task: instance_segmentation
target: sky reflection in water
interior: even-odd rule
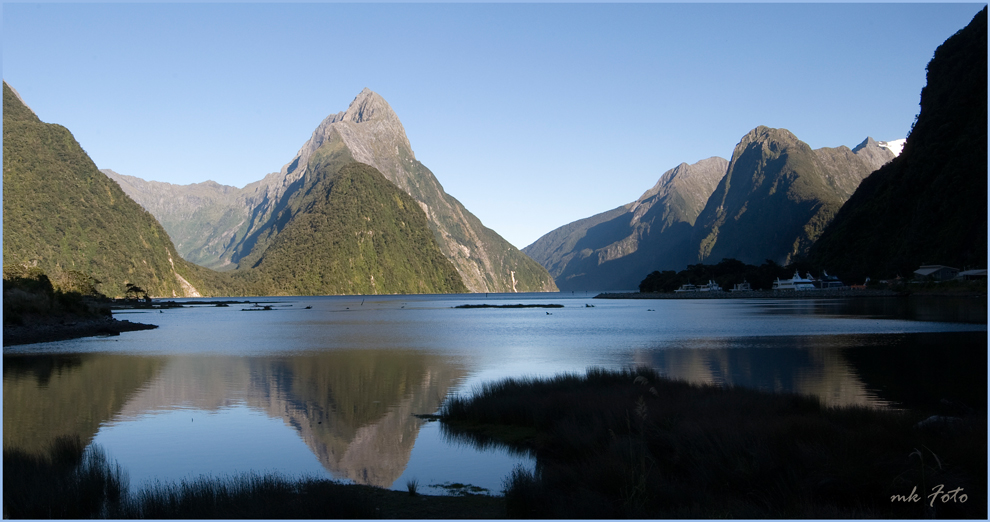
[[[474,484],[496,492],[515,465],[534,466],[531,459],[496,449],[483,451],[443,439],[436,423],[425,423],[412,414],[434,412],[449,393],[468,393],[480,383],[508,376],[583,372],[588,366],[623,367],[645,364],[680,379],[817,395],[830,405],[888,405],[859,375],[843,353],[904,342],[904,334],[966,330],[986,339],[986,309],[948,302],[904,307],[904,302],[698,300],[603,301],[580,295],[500,295],[277,298],[273,312],[240,312],[246,306],[181,308],[153,314],[122,314],[118,317],[161,325],[157,330],[4,349],[4,448],[38,452],[56,435],[73,434],[102,445],[129,473],[134,487],[156,479],[169,480],[252,471],[329,477],[402,490],[414,478],[422,487],[447,482]],[[564,303],[563,309],[453,309],[457,304],[476,303]]]

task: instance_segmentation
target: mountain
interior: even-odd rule
[[[238,222],[247,220],[249,216],[250,198],[258,190],[243,189],[222,185],[212,181],[188,185],[176,185],[142,179],[117,173],[109,169],[101,169],[109,178],[117,182],[125,192],[155,216],[171,237],[180,256],[194,263],[216,270],[233,269],[235,265],[219,260],[230,237],[214,236],[216,229],[235,229]]]
[[[809,255],[810,260],[848,278],[861,281],[864,277],[909,276],[922,264],[943,264],[959,268],[987,266],[987,22],[986,6],[968,25],[940,45],[927,67],[927,84],[921,92],[920,112],[900,156],[865,179],[814,244]]]
[[[307,190],[296,192],[285,209],[275,216],[275,223],[284,223],[273,237],[260,240],[266,247],[251,262],[247,278],[258,292],[268,295],[438,293],[458,293],[467,291],[459,274],[440,250],[427,223],[426,216],[415,200],[387,181],[379,171],[365,164],[350,162],[338,168],[334,161],[324,161],[324,154],[333,155],[333,150],[326,146],[316,151],[309,164]]]
[[[724,158],[713,157],[690,165],[684,163],[664,173],[656,184],[635,201],[612,210],[565,225],[543,236],[522,251],[547,268],[561,290],[635,289],[644,276],[658,266],[683,265],[690,261],[688,257],[692,226],[725,172],[728,163]]]
[[[853,150],[846,147],[813,149],[785,129],[774,129],[760,126],[746,134],[736,146],[725,175],[696,221],[693,237],[697,262],[718,261],[724,258],[733,258],[749,264],[758,264],[768,259],[783,265],[804,254],[864,178],[895,156],[891,151],[869,138]]]
[[[125,296],[127,283],[140,287],[155,296],[197,296],[202,274],[201,269],[185,261],[179,256],[165,231],[151,215],[126,195],[119,186],[100,172],[66,127],[42,122],[5,81],[3,87],[3,212],[4,222],[3,259],[5,264],[35,266],[42,269],[56,283],[73,279],[79,273],[94,277],[102,283],[98,289],[108,296]]]
[[[853,149],[845,147],[813,149],[786,130],[758,127],[745,135],[736,146],[730,161],[715,156],[691,165],[683,164],[663,174],[657,184],[633,203],[565,225],[543,236],[522,250],[546,267],[562,290],[635,289],[646,274],[659,269],[680,270],[691,264],[731,258],[758,265],[769,259],[784,265],[805,253],[829,221],[867,175],[895,157],[896,142],[878,142],[869,137]]]
[[[284,223],[278,221],[297,192],[310,190],[311,161],[318,150],[328,147],[338,156],[323,158],[339,166],[348,161],[355,161],[374,167],[390,182],[412,197],[426,214],[430,228],[442,252],[453,264],[467,288],[474,292],[551,291],[558,289],[545,269],[486,227],[459,202],[445,192],[435,176],[416,159],[401,122],[386,101],[366,88],[355,98],[346,111],[331,115],[322,122],[292,160],[279,171],[241,189],[216,185],[179,186],[153,183],[111,174],[131,196],[161,220],[186,257],[213,268],[247,267],[257,262]]]

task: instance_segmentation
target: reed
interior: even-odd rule
[[[46,455],[36,455],[18,451],[3,451],[3,518],[104,518],[113,516],[127,499],[127,477],[118,465],[109,462],[102,450],[96,446],[86,449],[77,437],[60,437],[53,442]]]
[[[293,480],[276,474],[248,474],[232,477],[207,477],[179,483],[158,483],[130,495],[127,477],[116,463],[111,462],[99,446],[92,445],[84,450],[79,438],[58,438],[45,455],[33,455],[17,451],[4,451],[3,517],[15,519],[67,518],[72,519],[104,518],[201,519],[232,518],[247,519],[251,518],[282,519],[374,518],[378,515],[366,491],[330,480],[316,479]]]
[[[194,481],[160,484],[143,489],[137,493],[118,518],[143,518],[214,519],[218,518],[251,519],[259,518],[268,519],[359,519],[375,517],[374,509],[368,499],[346,485],[329,480],[317,479],[294,480],[275,474],[259,474],[249,473],[233,477],[204,477]]]
[[[568,374],[545,379],[509,379],[479,387],[472,396],[450,398],[439,412],[445,433],[481,444],[504,444],[536,455],[536,473],[516,469],[504,485],[509,515],[531,518],[697,518],[728,517],[761,518],[986,517],[986,414],[960,419],[951,430],[917,428],[923,414],[855,408],[827,408],[811,397],[673,381],[645,368],[616,371],[591,369],[584,376]],[[909,493],[916,484],[920,493],[923,479],[926,489],[944,483],[946,491],[962,486],[972,499],[967,502],[936,502],[934,509],[926,502],[894,502],[892,496]],[[923,447],[938,455],[940,467],[930,465],[928,455],[922,468],[912,450]],[[499,434],[506,431],[530,434],[507,440]]]

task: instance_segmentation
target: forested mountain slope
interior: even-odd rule
[[[110,296],[124,296],[129,282],[156,296],[197,296],[197,290],[186,279],[199,281],[198,272],[178,255],[167,234],[154,217],[125,194],[118,185],[102,174],[65,127],[42,122],[4,81],[3,90],[3,210],[4,226],[3,249],[4,263],[36,266],[48,274],[56,284],[81,273],[100,280],[99,290]]]

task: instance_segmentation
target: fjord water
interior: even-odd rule
[[[496,492],[515,466],[533,467],[533,458],[497,448],[480,448],[446,437],[435,423],[422,420],[413,414],[434,413],[448,394],[469,394],[477,385],[500,378],[582,372],[591,365],[619,369],[643,364],[682,380],[809,394],[835,406],[909,407],[910,390],[934,395],[946,392],[931,383],[919,386],[905,359],[923,367],[949,356],[959,359],[940,363],[982,375],[985,398],[986,299],[595,300],[592,294],[472,294],[468,295],[263,298],[271,311],[241,311],[252,305],[202,306],[115,314],[118,318],[160,325],[158,329],[120,335],[4,348],[4,448],[39,453],[58,435],[77,435],[86,443],[98,444],[129,473],[132,487],[162,481],[273,471],[287,475],[327,477],[402,490],[413,479],[424,493],[438,493],[437,484],[471,484]],[[459,304],[562,304],[564,308],[453,308]]]

